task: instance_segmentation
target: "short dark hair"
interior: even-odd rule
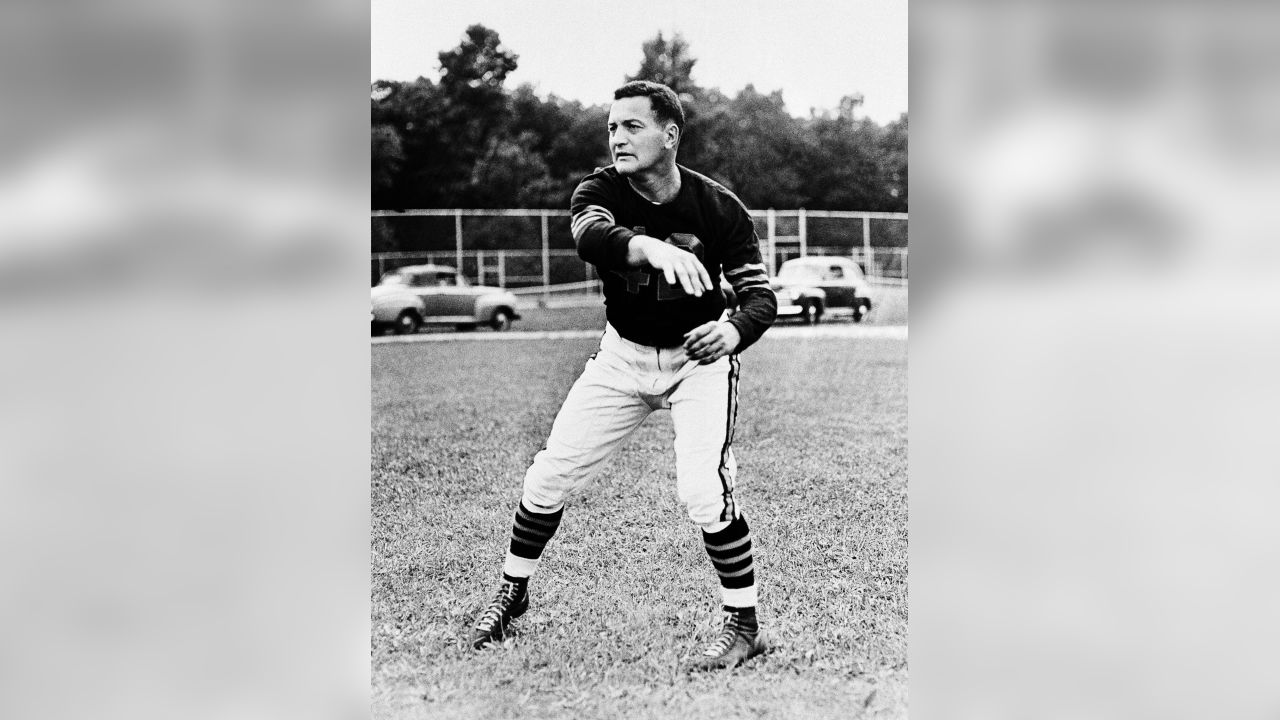
[[[649,97],[655,117],[661,122],[674,122],[683,133],[685,117],[678,95],[668,86],[650,81],[637,80],[626,83],[614,91],[614,101],[630,97]]]

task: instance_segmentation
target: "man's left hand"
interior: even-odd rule
[[[685,335],[684,349],[688,357],[703,364],[709,364],[736,351],[741,340],[740,334],[734,325],[728,322],[711,321],[695,328]]]

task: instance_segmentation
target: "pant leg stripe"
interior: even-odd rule
[[[738,383],[740,363],[736,355],[729,355],[729,361],[730,367],[728,380],[725,439],[722,448],[718,472],[721,480],[725,507],[720,517],[720,521],[731,521],[737,516],[736,505],[733,496],[733,482],[728,471],[728,459],[736,423],[736,419],[738,400]]]

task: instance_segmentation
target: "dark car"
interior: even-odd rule
[[[771,282],[771,288],[775,293],[777,305],[777,320],[799,319],[807,324],[815,321],[820,314],[825,297],[821,290],[792,288],[783,289]],[[721,278],[721,290],[726,299],[726,306],[736,312],[738,301],[736,293],[727,279]]]
[[[856,262],[846,258],[813,256],[793,259],[785,262],[770,283],[777,299],[777,315],[779,320],[795,318],[806,324],[819,323],[824,315],[847,315],[859,323],[872,308],[871,299],[865,295],[867,283],[861,269]],[[727,281],[722,281],[721,287],[731,308],[737,308],[736,295]]]
[[[860,322],[872,310],[872,303],[867,294],[868,284],[860,266],[850,258],[811,256],[785,261],[771,283],[779,299],[779,312],[781,316],[784,298],[799,310],[793,311],[806,322],[816,323],[825,315],[848,315],[855,322]]]

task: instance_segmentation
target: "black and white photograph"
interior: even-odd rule
[[[0,718],[118,720],[836,719],[1275,720],[1280,705],[1276,410],[1280,402],[1280,277],[1275,200],[1280,194],[1280,6],[1242,2],[912,0],[681,2],[323,0],[19,2],[0,5],[0,462]]]
[[[377,0],[371,5],[371,708],[379,718],[576,718],[907,717],[907,450],[908,188],[906,3],[656,2],[624,7],[587,3],[417,3]]]

